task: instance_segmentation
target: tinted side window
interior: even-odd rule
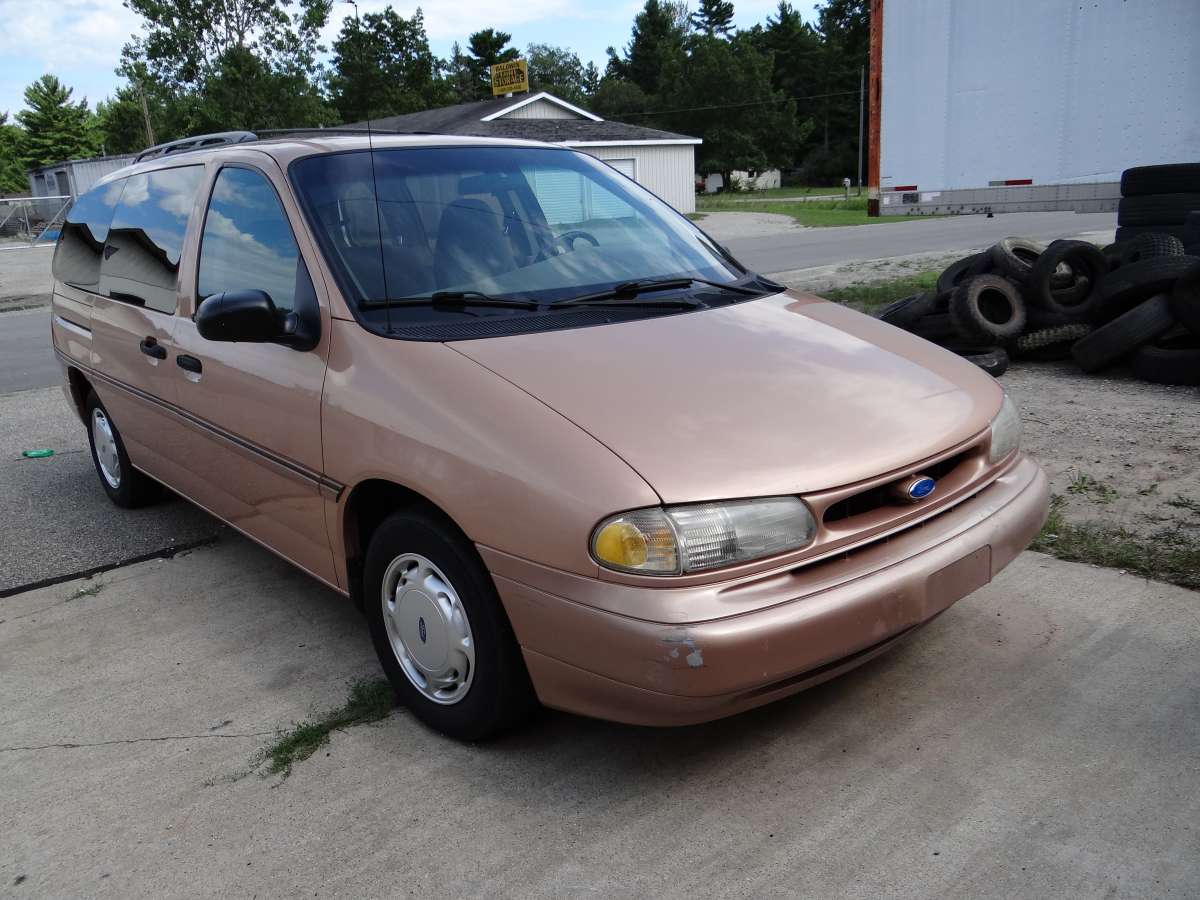
[[[307,276],[290,226],[275,190],[261,173],[241,168],[224,168],[218,175],[209,205],[201,243],[197,291],[200,299],[223,291],[255,289],[267,292],[278,309],[295,310],[298,288],[303,292]]]
[[[53,273],[56,279],[79,288],[95,291],[99,283],[102,254],[116,205],[122,193],[124,178],[93,189],[79,198],[68,212],[54,256]]]
[[[203,166],[189,166],[130,176],[127,180],[110,227],[101,269],[100,292],[114,298],[169,313],[175,310],[180,257],[189,217],[203,173]]]

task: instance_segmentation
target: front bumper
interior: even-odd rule
[[[521,647],[538,697],[545,705],[596,717],[635,724],[680,725],[716,719],[785,697],[862,664],[988,581],[1030,544],[1046,517],[1049,491],[1047,477],[1035,463],[1022,456],[996,480],[967,500],[913,528],[840,557],[781,572],[758,574],[706,588],[724,595],[750,591],[762,604],[751,612],[698,622],[668,624],[619,615],[594,606],[596,580],[555,572],[481,547]],[[669,589],[646,588],[646,610],[656,609],[655,595]]]

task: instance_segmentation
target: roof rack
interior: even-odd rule
[[[258,137],[255,133],[247,131],[231,131],[194,136],[160,144],[150,147],[138,154],[134,161],[135,163],[172,154],[187,152],[223,145],[257,141]]]

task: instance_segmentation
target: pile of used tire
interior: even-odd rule
[[[1046,246],[1020,238],[1006,238],[983,252],[958,260],[939,275],[934,292],[917,294],[892,303],[878,314],[879,318],[950,349],[998,377],[1007,370],[1010,358],[1042,360],[1074,359],[1085,372],[1097,372],[1119,363],[1128,363],[1134,375],[1151,382],[1200,386],[1200,167],[1199,163],[1134,168],[1123,173],[1117,242],[1102,249],[1085,241],[1057,240]]]

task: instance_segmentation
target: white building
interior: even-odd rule
[[[560,144],[596,156],[630,177],[681,212],[695,211],[695,147],[701,139],[605,119],[545,92],[475,102],[371,120],[371,126],[380,131],[401,131],[526,139]],[[365,126],[365,121],[350,127]]]

